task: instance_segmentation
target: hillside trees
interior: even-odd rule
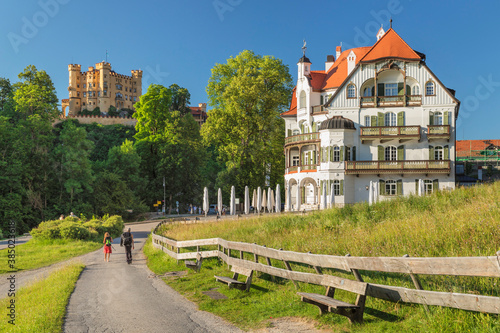
[[[204,163],[206,154],[202,144],[198,126],[190,113],[186,111],[189,100],[189,94],[186,89],[173,85],[168,88],[160,85],[151,85],[148,90],[135,105],[136,111],[134,115],[138,121],[136,127],[136,147],[142,161],[141,168],[143,175],[147,180],[147,188],[142,197],[150,202],[163,198],[163,176],[166,181],[166,187],[167,205],[172,209],[176,200],[185,204],[192,203],[201,192],[202,182],[200,175],[200,169]]]
[[[216,148],[218,156],[225,165],[225,170],[220,171],[217,180],[217,186],[227,189],[235,184],[240,196],[246,184],[251,187],[263,186],[268,179],[271,184],[283,183],[284,165],[283,151],[284,141],[284,122],[280,117],[280,113],[284,111],[288,106],[293,87],[292,78],[286,65],[282,61],[271,56],[264,56],[256,55],[251,51],[245,50],[235,57],[229,58],[226,64],[217,64],[212,70],[212,74],[207,87],[209,103],[212,108],[206,123],[202,126],[202,135],[206,144],[213,144]]]

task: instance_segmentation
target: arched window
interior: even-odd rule
[[[385,153],[384,157],[385,161],[396,161],[397,159],[397,148],[393,146],[387,146],[389,147],[385,147]]]
[[[420,90],[418,85],[414,85],[412,88],[412,95],[420,95]]]
[[[384,126],[397,126],[397,119],[396,114],[392,112],[389,112],[385,114],[384,119]]]
[[[339,162],[340,160],[340,148],[338,146],[334,146],[333,151],[333,161],[335,162]]]
[[[441,146],[437,146],[435,147],[434,148],[434,160],[443,160],[444,158],[444,148]]]
[[[387,180],[385,183],[385,195],[396,195],[397,193],[397,182],[393,180]]]
[[[340,194],[340,181],[338,180],[334,180],[333,185],[334,185],[333,188],[334,192],[333,195],[335,196],[339,196]]]
[[[300,95],[299,104],[299,108],[305,108],[306,106],[306,93],[305,91],[301,91]]]
[[[374,87],[366,87],[363,91],[363,97],[372,97],[374,93]]]
[[[347,98],[355,98],[356,96],[356,88],[354,84],[349,84],[347,88]]]
[[[443,125],[443,114],[440,112],[436,112],[434,115],[434,125]]]
[[[429,96],[435,95],[435,89],[434,82],[430,81],[428,83],[427,81],[425,88],[426,86],[426,95]]]
[[[300,134],[298,129],[294,129],[292,133],[292,135],[296,135]]]

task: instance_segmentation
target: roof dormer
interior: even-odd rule
[[[356,54],[351,50],[347,57],[347,62],[348,66],[347,75],[348,75],[351,73],[355,66],[356,62]]]

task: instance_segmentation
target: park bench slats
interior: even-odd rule
[[[253,270],[233,265],[231,271],[234,273],[232,278],[223,276],[214,276],[216,281],[228,284],[229,289],[233,286],[249,291],[251,284],[253,274]],[[240,274],[247,277],[245,281],[246,282],[238,281],[238,277]]]
[[[185,261],[185,263],[186,267],[194,270],[197,272],[199,272],[200,271],[203,260],[201,253],[198,253],[196,257],[196,261]]]

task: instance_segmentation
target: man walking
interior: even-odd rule
[[[134,249],[134,242],[130,227],[128,230],[122,234],[120,244],[120,246],[125,246],[127,261],[129,265],[132,261],[132,255],[131,250]]]

